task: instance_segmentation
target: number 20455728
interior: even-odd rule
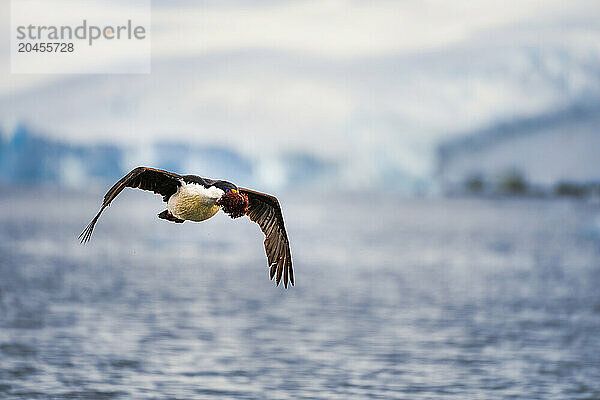
[[[38,52],[39,53],[49,52],[60,53],[70,53],[74,52],[74,43],[57,42],[41,43],[22,42],[18,44],[17,51],[20,53]]]

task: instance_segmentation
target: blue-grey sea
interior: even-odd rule
[[[260,229],[246,218],[233,221],[223,214],[203,223],[170,224],[155,217],[165,207],[157,195],[129,190],[116,200],[100,220],[90,244],[81,246],[76,237],[98,209],[103,190],[88,194],[5,187],[0,190],[0,397],[22,399],[481,399],[600,399],[600,204],[561,200],[402,199],[389,195],[299,193],[281,196],[292,248],[297,286],[286,290],[269,281]]]

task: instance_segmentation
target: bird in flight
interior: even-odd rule
[[[167,203],[167,209],[158,214],[159,218],[176,223],[187,221],[200,222],[212,217],[221,209],[233,219],[246,215],[259,225],[265,236],[264,246],[268,262],[270,280],[275,278],[277,286],[283,278],[283,284],[287,289],[288,283],[294,284],[294,279],[289,242],[280,205],[276,197],[237,186],[227,181],[204,178],[194,175],[180,175],[163,170],[146,167],[136,167],[111,187],[105,195],[100,210],[79,236],[82,243],[89,242],[95,225],[103,211],[117,196],[126,187],[152,191],[163,196],[163,201]]]

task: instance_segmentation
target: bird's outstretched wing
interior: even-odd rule
[[[278,286],[283,276],[283,285],[287,288],[289,282],[294,286],[294,279],[291,256],[288,237],[285,229],[283,217],[280,205],[276,197],[266,194],[243,188],[239,188],[240,193],[245,194],[248,198],[248,208],[246,213],[250,219],[258,224],[265,235],[264,245],[270,269],[270,278],[275,279]]]
[[[111,187],[104,197],[103,203],[98,213],[79,236],[82,243],[89,241],[95,225],[103,211],[122,190],[127,187],[151,191],[157,194],[162,194],[164,202],[168,201],[169,197],[175,193],[181,184],[181,176],[167,171],[146,167],[137,167],[127,174]]]

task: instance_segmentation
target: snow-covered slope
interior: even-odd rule
[[[137,163],[159,162],[165,153],[170,160],[187,147],[221,149],[251,163],[254,182],[272,185],[292,185],[313,180],[310,174],[318,170],[320,184],[355,189],[378,187],[409,192],[434,175],[435,151],[438,142],[512,121],[526,120],[581,104],[598,102],[600,97],[600,33],[600,22],[591,16],[566,16],[563,20],[535,25],[516,25],[497,31],[480,30],[479,35],[439,48],[428,48],[420,51],[376,53],[344,57],[276,49],[249,49],[206,52],[194,56],[154,58],[151,75],[105,75],[69,76],[53,83],[0,97],[0,124],[10,134],[18,124],[25,124],[46,137],[66,143],[89,146],[99,143],[114,143],[116,147],[126,149],[122,169]],[[181,157],[188,160],[185,169],[202,170],[214,175],[236,174],[225,164],[213,171],[218,162],[185,153]],[[156,153],[157,143],[183,143],[184,148],[165,148]],[[311,168],[306,167],[306,159],[316,160]]]
[[[552,111],[536,116],[496,124],[486,129],[471,132],[457,139],[446,142],[438,148],[438,171],[439,177],[446,191],[457,191],[474,178],[489,183],[497,182],[512,174],[517,174],[529,183],[539,187],[552,187],[560,182],[569,182],[581,184],[600,181],[600,102],[594,101],[583,104],[576,104],[564,109]]]

